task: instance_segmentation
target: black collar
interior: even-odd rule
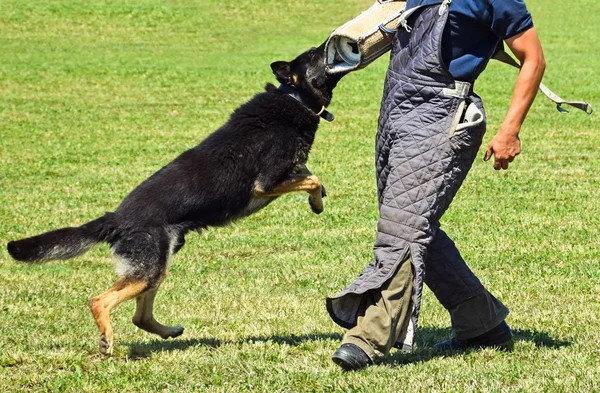
[[[309,99],[299,91],[293,87],[288,85],[281,84],[278,89],[284,93],[287,94],[302,104],[309,109],[318,116],[324,119],[329,122],[334,121],[334,115],[326,110],[324,106],[321,106],[321,108],[316,110],[314,109],[314,105],[310,105],[312,100]]]

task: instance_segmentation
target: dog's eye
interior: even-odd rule
[[[309,55],[312,59],[316,54],[316,48],[314,48],[309,51]]]

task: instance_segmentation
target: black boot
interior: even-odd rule
[[[337,364],[347,371],[354,370],[358,370],[366,367],[372,363],[371,359],[368,356],[361,348],[354,344],[348,343],[344,343],[333,353],[332,358],[333,362]]]
[[[463,340],[455,338],[454,337],[448,340],[435,344],[435,349],[440,352],[465,350],[471,348],[498,347],[505,346],[511,342],[512,338],[512,334],[509,325],[504,321],[489,331],[478,336]]]

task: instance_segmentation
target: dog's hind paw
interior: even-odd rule
[[[103,334],[100,335],[99,346],[99,351],[103,354],[107,356],[109,356],[113,354],[114,341],[112,338],[108,338]]]
[[[184,330],[184,327],[180,326],[171,326],[170,325],[169,330],[166,334],[160,336],[164,339],[173,338],[174,338],[179,336],[183,334]]]

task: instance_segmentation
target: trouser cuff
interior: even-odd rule
[[[451,318],[454,335],[457,339],[464,340],[473,338],[485,333],[497,326],[509,315],[509,309],[491,294],[487,290],[485,292],[467,300],[449,311]]]
[[[360,348],[365,352],[372,362],[376,362],[374,361],[384,356],[383,354],[376,350],[369,344],[364,341],[359,339],[355,337],[345,337],[342,344],[352,344],[356,345]]]

